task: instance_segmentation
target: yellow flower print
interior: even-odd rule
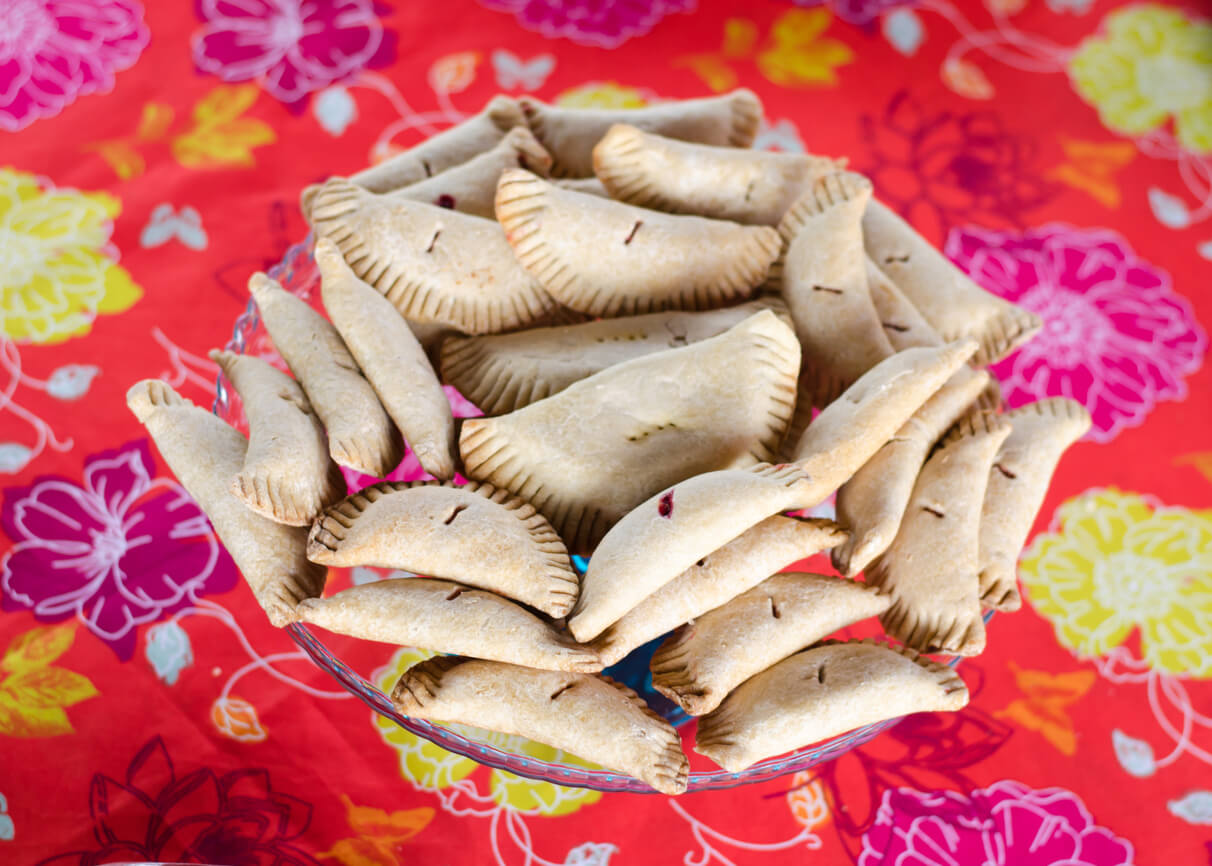
[[[1157,671],[1206,678],[1212,677],[1212,512],[1156,505],[1141,495],[1112,490],[1092,490],[1063,504],[1058,510],[1059,530],[1039,535],[1020,561],[1020,575],[1027,595],[1037,611],[1054,624],[1059,642],[1081,656],[1098,656],[1125,642],[1133,630],[1139,628],[1142,658]]]
[[[126,270],[116,264],[109,243],[113,219],[121,211],[118,199],[104,193],[87,193],[41,185],[33,175],[0,167],[0,333],[14,340],[45,344],[58,343],[88,332],[97,314],[122,312],[132,305],[143,294]]]
[[[476,762],[446,750],[401,728],[392,721],[376,714],[374,722],[381,736],[399,753],[401,774],[420,788],[431,790],[445,789],[466,778],[481,766]],[[551,817],[569,814],[601,799],[601,792],[586,789],[565,787],[516,775],[507,771],[492,769],[489,786],[493,799],[504,808]],[[518,737],[451,723],[450,728],[471,739],[482,741],[506,751],[531,756],[540,760],[590,768],[596,765],[556,749]],[[403,647],[396,652],[388,663],[374,674],[374,682],[382,691],[389,693],[403,672],[434,653]]]
[[[580,108],[638,108],[649,104],[646,96],[638,89],[621,85],[615,82],[590,82],[565,91],[557,97],[556,104],[567,107]]]
[[[1182,146],[1194,152],[1212,151],[1212,25],[1191,20],[1179,11],[1150,3],[1117,10],[1106,17],[1106,35],[1087,38],[1073,55],[1069,72],[1079,95],[1096,106],[1104,125],[1124,135],[1142,135],[1164,124],[1171,115],[1174,119],[1176,136]]]

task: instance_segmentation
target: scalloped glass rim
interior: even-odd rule
[[[302,623],[289,624],[285,630],[312,661],[376,713],[393,721],[404,729],[447,750],[491,767],[540,781],[607,792],[658,793],[643,782],[624,774],[563,764],[511,753],[466,737],[440,725],[399,715],[387,695],[343,663]],[[691,772],[687,792],[728,788],[769,780],[808,768],[843,755],[899,722],[899,718],[868,725],[788,754],[764,760],[739,773],[715,770]],[[269,274],[293,294],[308,286],[295,282],[296,274],[311,267],[311,234],[288,249],[280,263],[269,270]],[[250,336],[261,320],[251,297],[244,311],[235,321],[231,338],[225,348],[242,354]],[[213,412],[224,418],[230,409],[230,397],[226,382],[221,374],[217,382]],[[961,659],[955,657],[948,663],[955,667]],[[987,623],[993,614],[991,610],[984,615]]]

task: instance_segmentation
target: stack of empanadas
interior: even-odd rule
[[[154,380],[135,384],[127,400],[187,489],[203,506],[274,625],[303,621],[346,635],[443,653],[405,672],[391,698],[405,715],[489,727],[562,748],[672,794],[686,790],[690,767],[676,731],[633,692],[599,673],[642,645],[669,634],[650,661],[654,688],[700,719],[696,749],[730,771],[884,718],[964,706],[969,695],[954,670],[921,654],[975,655],[985,647],[983,608],[1017,609],[1015,565],[1061,453],[1087,430],[1090,416],[1074,402],[1055,398],[1001,413],[998,392],[985,369],[1039,329],[1037,317],[981,289],[876,198],[870,181],[831,157],[750,151],[762,106],[747,91],[627,111],[571,109],[497,96],[475,117],[375,167],[304,190],[302,207],[313,229],[325,318],[262,273],[248,283],[267,330],[292,376],[260,358],[214,352],[248,419],[248,438]],[[348,495],[337,464],[383,479],[408,447],[433,481],[378,482]],[[322,597],[327,566],[383,566],[419,575],[360,585]],[[899,644],[829,639],[840,630],[875,617]],[[453,385],[486,415],[454,420],[442,386]],[[783,570],[827,549],[840,576]],[[793,517],[837,492],[838,521]],[[572,566],[575,554],[593,554],[582,577]]]

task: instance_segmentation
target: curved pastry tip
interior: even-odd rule
[[[127,406],[141,423],[145,422],[158,407],[191,404],[183,398],[168,384],[158,379],[145,379],[134,384],[128,391],[126,397]]]

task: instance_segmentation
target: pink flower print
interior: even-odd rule
[[[839,18],[855,25],[870,25],[883,13],[899,7],[912,7],[917,5],[917,0],[793,0],[796,6],[805,6],[826,5]]]
[[[276,99],[301,110],[310,93],[348,79],[364,68],[386,66],[394,57],[394,45],[376,14],[372,0],[195,0],[196,13],[204,23],[192,38],[194,60],[198,68],[229,82],[255,80]]]
[[[1130,843],[1097,824],[1074,793],[1060,788],[1034,790],[1019,782],[1005,780],[967,795],[951,791],[921,792],[907,788],[889,789],[884,794],[875,824],[864,837],[859,866],[1007,866],[1131,866],[1134,852]]]
[[[0,129],[15,133],[42,117],[54,117],[81,95],[112,90],[115,73],[133,66],[149,40],[148,28],[144,25],[142,6],[134,0],[95,0],[86,3],[75,0],[6,0],[0,4]]]
[[[194,601],[199,594],[225,592],[236,584],[237,572],[231,559],[216,540],[201,509],[173,479],[152,477],[154,465],[145,439],[85,459],[83,484],[52,476],[38,478],[30,486],[6,489],[0,523],[14,544],[0,563],[0,606],[7,610],[31,609],[38,621],[55,622],[75,616],[125,662],[134,653],[137,625],[156,621]]]
[[[617,47],[632,37],[645,35],[665,16],[674,13],[687,13],[695,10],[697,0],[581,0],[480,0],[484,6],[499,11],[512,13],[523,27],[540,33],[549,39],[566,38],[579,45],[608,49]]]
[[[1122,429],[1140,425],[1159,401],[1185,399],[1185,379],[1200,367],[1207,348],[1207,336],[1194,317],[1189,303],[1172,289],[1168,273],[1137,257],[1122,237],[1108,229],[1079,229],[1055,223],[1021,233],[968,228],[951,231],[944,252],[985,288],[1038,314],[1045,321],[1041,334],[994,367],[1010,407],[1055,395],[1073,398],[1090,410],[1094,423],[1087,437],[1100,443],[1112,440]]]

